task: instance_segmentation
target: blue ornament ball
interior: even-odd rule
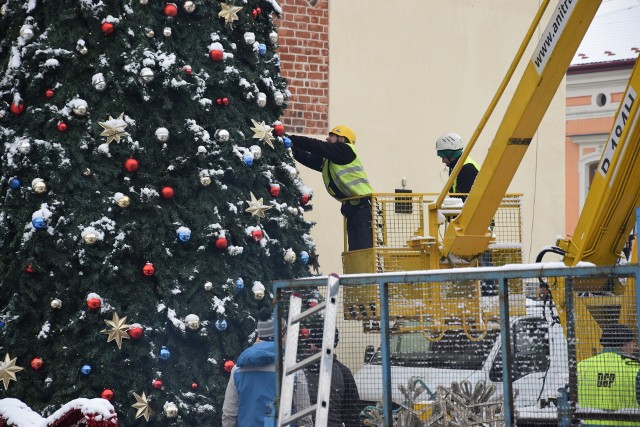
[[[291,140],[287,136],[283,137],[283,141],[285,148],[290,148],[292,144]]]
[[[167,347],[163,346],[160,351],[159,355],[160,359],[165,361],[169,359],[170,357],[170,352]]]
[[[258,47],[258,52],[260,56],[264,56],[267,52],[267,48],[265,44],[261,43],[260,43]]]
[[[177,233],[178,240],[182,242],[186,242],[190,240],[191,234],[190,232],[186,232],[182,231]]]
[[[84,375],[89,375],[91,373],[92,369],[90,365],[83,365],[81,369],[81,373]]]
[[[244,286],[244,282],[242,278],[239,278],[235,280],[234,284],[237,292],[239,292],[243,290]]]
[[[38,230],[42,230],[46,228],[47,226],[46,220],[44,218],[40,217],[35,217],[37,218],[32,219],[32,224],[34,228]]]
[[[308,262],[309,258],[309,254],[305,251],[301,251],[299,255],[299,258],[302,263],[306,265]]]
[[[228,325],[227,324],[226,320],[217,320],[215,323],[216,328],[221,331],[222,331],[226,330]]]
[[[250,166],[252,165],[254,161],[254,157],[253,153],[249,152],[248,152],[243,155],[243,161],[245,165]]]
[[[10,189],[15,190],[19,189],[22,183],[20,179],[16,177],[9,179],[9,187]]]
[[[4,327],[5,325],[5,323],[1,321],[0,322],[0,329]]]

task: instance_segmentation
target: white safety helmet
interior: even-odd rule
[[[464,144],[460,135],[456,133],[451,132],[442,135],[437,139],[436,144],[436,151],[447,150],[460,150],[464,148]]]

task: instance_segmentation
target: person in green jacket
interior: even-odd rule
[[[329,194],[339,201],[346,198],[361,197],[342,202],[341,212],[347,221],[348,247],[350,251],[369,248],[373,246],[371,195],[373,189],[364,170],[363,165],[355,150],[356,134],[351,128],[341,125],[333,128],[325,141],[297,135],[290,135],[294,158],[303,165],[322,173],[324,184]]]
[[[637,339],[635,333],[625,325],[619,324],[611,324],[603,327],[600,342],[603,350],[599,353],[578,363],[578,403],[580,408],[613,411],[632,408],[640,408],[639,400],[640,396],[640,379],[638,375],[640,364],[635,356],[637,349]],[[582,420],[586,424],[640,426],[640,412],[634,419],[632,415],[628,421],[604,420]]]

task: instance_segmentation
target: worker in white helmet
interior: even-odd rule
[[[453,170],[462,154],[464,146],[461,136],[459,134],[450,132],[443,135],[437,139],[436,144],[437,155],[441,157],[442,161],[449,169],[449,175]],[[451,193],[469,193],[474,182],[478,174],[480,168],[479,164],[469,157],[467,157],[454,182],[450,190]]]

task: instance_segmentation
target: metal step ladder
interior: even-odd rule
[[[308,415],[315,413],[315,427],[327,426],[328,419],[329,401],[334,352],[335,331],[337,318],[337,300],[339,289],[339,277],[335,274],[330,274],[327,281],[327,292],[325,300],[317,305],[302,312],[302,300],[300,295],[293,294],[290,299],[289,313],[287,327],[287,338],[285,346],[281,390],[277,426],[282,427],[290,425],[294,422]],[[297,408],[296,414],[291,414],[295,373],[320,360],[320,367],[318,383],[317,402],[306,408]],[[323,338],[321,351],[301,361],[296,364],[300,322],[324,310]]]

